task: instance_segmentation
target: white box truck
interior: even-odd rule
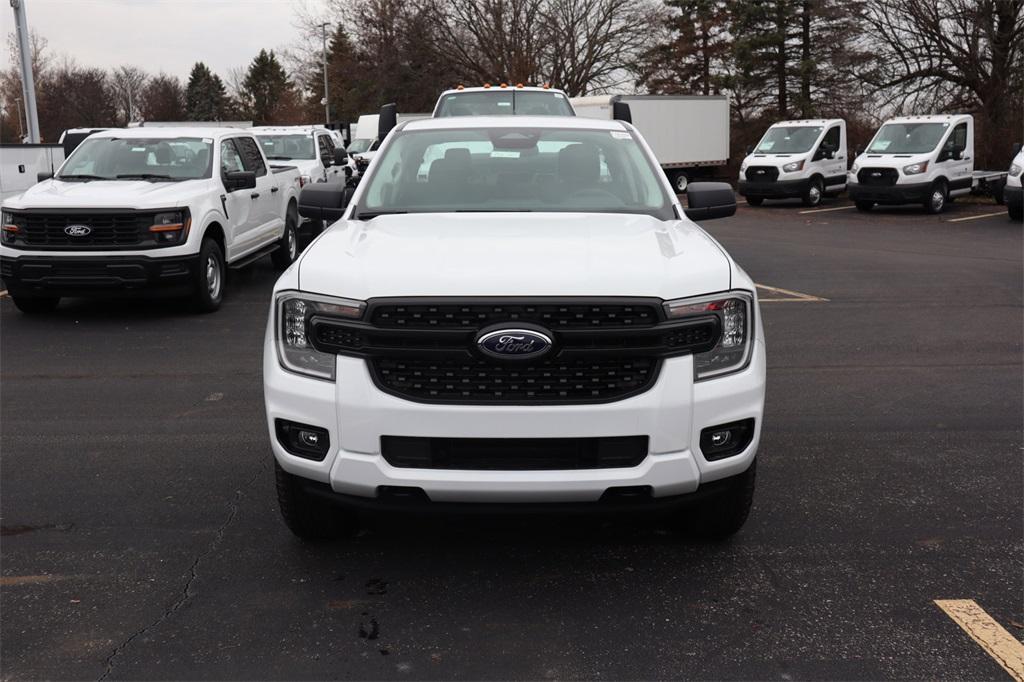
[[[570,99],[577,116],[612,120],[615,102],[628,104],[632,123],[642,134],[677,193],[683,193],[692,179],[711,176],[728,162],[729,155],[730,133],[730,108],[727,96],[616,95],[580,97]]]
[[[365,114],[360,116],[354,128],[353,138],[347,150],[356,164],[356,177],[361,176],[374,156],[381,142],[378,138],[379,114]],[[397,114],[397,123],[411,120],[431,117],[431,114],[421,113],[414,114]]]

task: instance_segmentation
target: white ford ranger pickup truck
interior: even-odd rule
[[[275,459],[280,510],[289,529],[302,538],[339,537],[355,529],[359,508],[462,509],[471,506],[493,509],[657,509],[703,536],[722,537],[739,531],[751,506],[765,391],[765,344],[754,283],[713,238],[690,220],[733,215],[736,203],[729,185],[695,182],[683,209],[643,138],[628,123],[569,117],[441,117],[407,122],[391,130],[359,186],[309,184],[300,195],[301,214],[336,222],[314,241],[276,283],[265,340],[264,379],[266,416]]]
[[[296,234],[299,173],[294,167],[271,167],[251,133],[229,128],[164,128],[109,129],[88,136],[53,175],[19,195],[3,201],[0,237],[0,274],[16,306],[25,313],[51,312],[64,296],[122,296],[142,293],[192,297],[195,308],[203,313],[218,309],[223,297],[226,267],[240,267],[268,254],[279,269],[287,268],[298,255]]]

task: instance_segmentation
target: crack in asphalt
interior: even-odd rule
[[[134,640],[158,626],[167,620],[182,607],[192,596],[192,586],[198,575],[198,568],[200,563],[216,551],[223,539],[228,528],[237,516],[242,498],[245,496],[245,491],[253,486],[260,474],[265,471],[265,461],[261,461],[260,466],[245,486],[235,491],[234,497],[229,507],[228,516],[218,528],[213,538],[205,550],[196,556],[189,567],[187,579],[177,599],[161,613],[157,619],[133,633],[118,645],[106,659],[104,672],[97,678],[97,682],[105,681],[113,670],[117,657],[131,645]]]

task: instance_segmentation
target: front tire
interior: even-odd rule
[[[17,308],[23,313],[29,315],[45,314],[53,312],[58,306],[60,301],[60,297],[29,297],[16,294],[11,294],[12,300]]]
[[[211,238],[205,238],[202,243],[199,256],[199,263],[193,298],[193,306],[198,313],[209,313],[218,310],[223,299],[224,286],[226,278],[226,271],[223,253],[219,244]]]
[[[939,180],[932,184],[928,197],[924,201],[923,205],[926,212],[933,215],[942,213],[946,207],[948,199],[948,192],[945,183]]]
[[[863,212],[869,212],[873,209],[875,205],[875,201],[863,200],[858,200],[854,202],[858,211]]]
[[[1012,206],[1008,206],[1008,212],[1010,220],[1020,222],[1024,219],[1024,205],[1016,204]]]
[[[339,539],[353,535],[358,528],[358,517],[354,512],[340,508],[313,496],[303,489],[299,478],[284,471],[275,459],[275,469],[276,487],[280,513],[285,524],[293,534],[301,539],[310,541]]]
[[[278,248],[271,255],[272,262],[274,267],[279,270],[285,270],[294,262],[298,255],[298,242],[296,226],[296,220],[293,210],[289,209],[286,220],[284,233],[278,243]]]
[[[749,516],[754,494],[756,474],[756,458],[744,473],[731,478],[728,487],[718,495],[683,511],[677,528],[685,533],[705,540],[720,541],[729,538],[742,528]]]
[[[804,206],[813,207],[820,205],[824,189],[823,183],[821,178],[816,177],[811,179],[807,188],[801,198]]]
[[[748,205],[757,207],[762,205],[764,201],[764,197],[756,196],[749,196],[745,198],[748,204]]]

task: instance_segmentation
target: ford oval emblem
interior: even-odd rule
[[[523,329],[510,328],[487,332],[478,337],[476,342],[480,351],[489,356],[504,359],[525,359],[538,357],[549,351],[552,346],[552,339],[547,335],[538,331]]]
[[[69,236],[74,237],[83,237],[89,235],[92,231],[89,226],[80,224],[73,224],[64,228],[64,232]]]

